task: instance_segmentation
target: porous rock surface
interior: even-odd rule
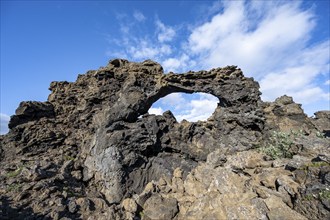
[[[8,134],[0,137],[1,218],[6,219],[244,219],[284,219],[329,218],[329,138],[317,137],[316,132],[327,133],[329,119],[327,112],[319,112],[314,119],[307,118],[300,106],[293,102],[292,98],[284,96],[271,103],[261,102],[258,82],[244,76],[242,71],[235,66],[182,74],[164,73],[160,64],[149,60],[139,63],[135,63],[120,59],[114,59],[107,66],[78,76],[76,82],[52,82],[50,86],[51,93],[47,102],[22,102],[10,120]],[[178,122],[169,110],[162,115],[151,115],[147,113],[152,104],[161,98],[175,92],[195,93],[201,92],[212,94],[219,99],[218,107],[207,121],[191,123],[186,121]],[[297,148],[294,158],[271,160],[254,148],[264,142],[273,130],[285,131],[302,129],[305,134],[295,141]]]

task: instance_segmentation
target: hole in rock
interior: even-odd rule
[[[176,118],[179,123],[184,119],[190,122],[205,121],[212,115],[216,108],[219,102],[218,98],[210,94],[204,93],[197,93],[190,94],[184,93],[173,93],[166,96],[160,99],[152,105],[148,112],[150,114],[161,115],[164,111],[170,110]]]

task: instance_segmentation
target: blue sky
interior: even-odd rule
[[[309,115],[318,110],[329,109],[329,63],[330,59],[329,50],[329,14],[329,1],[317,1],[102,1],[1,1],[1,58],[0,105],[1,133],[5,133],[8,121],[21,101],[31,100],[46,101],[49,94],[48,87],[51,81],[75,81],[77,74],[106,65],[109,59],[120,57],[135,61],[142,61],[146,59],[152,59],[162,64],[166,72],[171,71],[179,73],[191,70],[209,69],[229,65],[238,65],[246,76],[255,78],[260,83],[263,101],[273,101],[276,97],[286,94],[293,96],[295,101],[302,104],[305,111]],[[172,107],[178,119],[186,118],[192,121],[205,118],[207,114],[211,114],[214,110],[217,100],[212,97],[197,94],[192,97],[180,94],[173,94],[162,99],[152,107],[151,112],[159,113]]]

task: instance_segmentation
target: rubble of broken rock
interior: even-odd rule
[[[242,71],[233,65],[208,71],[190,72],[182,74],[164,73],[161,65],[150,60],[138,63],[115,58],[107,66],[78,76],[76,82],[53,82],[50,86],[51,93],[47,102],[22,102],[10,120],[8,134],[0,136],[0,219],[197,219],[330,219],[330,111],[318,111],[313,118],[307,117],[300,105],[295,103],[291,97],[283,96],[270,103],[261,101],[258,83],[251,78],[244,77]],[[207,121],[191,122],[186,121],[178,122],[170,111],[157,115],[148,115],[148,110],[158,99],[174,92],[204,92],[216,96],[220,101],[213,115]]]

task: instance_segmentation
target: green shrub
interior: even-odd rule
[[[318,131],[315,133],[316,137],[321,138],[325,138],[325,134],[319,131]]]
[[[323,190],[319,192],[319,195],[320,199],[330,200],[330,190]]]
[[[317,167],[328,166],[330,165],[326,162],[322,161],[317,161],[319,162],[313,162],[307,166],[311,167]]]
[[[7,192],[13,192],[11,191],[15,192],[19,192],[22,186],[22,185],[18,183],[13,183],[15,184],[11,184],[7,186]]]
[[[315,199],[313,196],[314,195],[309,194],[310,195],[306,195],[302,198],[304,199],[302,200],[311,201]]]
[[[6,174],[6,177],[10,178],[18,176],[21,172],[23,168],[23,166],[19,166],[16,170],[9,172]]]
[[[294,154],[294,153],[291,149],[294,143],[295,138],[302,136],[302,131],[290,131],[289,133],[285,132],[280,132],[274,131],[268,141],[264,145],[259,148],[259,150],[269,156],[274,160],[274,159],[283,158],[292,158]]]
[[[67,155],[64,155],[63,158],[65,161],[72,160],[76,159],[75,158],[71,156]]]

